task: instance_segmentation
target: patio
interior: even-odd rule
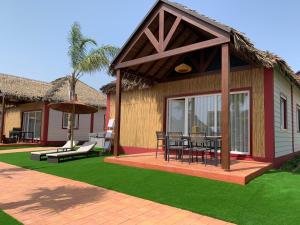
[[[230,171],[225,171],[219,166],[209,165],[205,165],[200,162],[188,164],[187,162],[183,162],[175,160],[174,159],[169,162],[165,161],[162,153],[155,159],[155,153],[142,153],[144,154],[125,155],[117,157],[106,157],[104,160],[105,162],[148,169],[152,169],[157,170],[182,174],[187,175],[205,178],[215,180],[244,185],[246,184],[255,178],[261,175],[272,167],[271,163],[258,162],[254,161],[238,160],[230,160],[231,167]]]

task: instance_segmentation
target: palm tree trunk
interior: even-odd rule
[[[73,143],[73,136],[74,128],[73,130],[74,124],[74,113],[69,113],[68,118],[68,140],[71,140],[71,147]],[[70,90],[69,99],[70,100],[75,100],[75,84],[76,86],[75,76],[73,73],[69,81]]]

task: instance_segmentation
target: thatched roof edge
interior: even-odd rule
[[[66,76],[57,79],[49,83],[42,81],[35,80],[13,75],[3,74],[0,73],[0,93],[4,94],[9,101],[18,102],[58,102],[68,100],[68,89],[68,77]],[[106,97],[101,93],[95,89],[80,81],[78,81],[76,90],[78,95],[79,100],[86,104],[103,108],[107,107],[106,106]]]

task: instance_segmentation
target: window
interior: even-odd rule
[[[169,113],[168,120],[169,118],[168,127],[168,131],[173,132],[184,132],[185,122],[185,99],[175,99],[168,102]]]
[[[208,136],[221,135],[221,94],[214,94],[212,95],[205,95],[176,98],[168,100],[167,125],[168,131],[180,131],[187,135],[188,133],[205,132]],[[250,109],[249,102],[249,92],[242,91],[244,92],[236,92],[230,94],[230,115],[231,137],[231,152],[246,154],[250,152],[250,144],[249,139],[250,129],[249,120],[250,116],[249,113]]]
[[[22,125],[22,131],[25,132],[29,132],[24,134],[26,139],[31,139],[33,134],[33,138],[39,140],[41,136],[41,126],[42,112],[40,111],[32,111],[28,112],[23,112]]]
[[[280,96],[280,125],[281,129],[287,129],[287,98],[284,96]]]
[[[70,114],[63,112],[62,124],[62,128],[65,129],[69,128],[68,127],[68,115]],[[74,118],[74,129],[78,129],[79,121],[79,114],[75,114],[73,120]]]
[[[296,111],[297,125],[297,132],[300,133],[300,106],[298,105],[297,104]]]

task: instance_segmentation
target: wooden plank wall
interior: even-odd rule
[[[155,131],[163,130],[164,116],[164,107],[165,97],[177,95],[182,95],[209,92],[212,91],[220,91],[221,87],[221,83],[220,74],[208,74],[194,78],[183,80],[164,83],[160,83],[149,89],[122,92],[121,117],[120,146],[147,148],[156,148],[156,140]],[[253,68],[250,69],[231,72],[231,88],[252,88],[252,130],[252,148],[253,156],[258,157],[265,157],[264,108],[264,81],[263,76],[264,72],[263,68]],[[110,118],[113,118],[115,114],[115,105],[114,96],[111,94],[110,105]]]

